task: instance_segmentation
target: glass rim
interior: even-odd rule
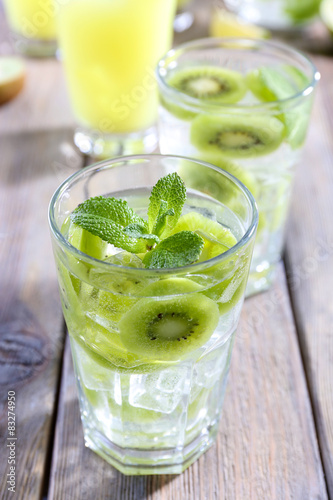
[[[184,272],[191,272],[194,270],[210,268],[218,263],[228,259],[231,255],[235,254],[249,242],[254,237],[258,225],[259,217],[256,201],[251,193],[245,185],[230,173],[212,164],[199,160],[178,155],[146,154],[140,155],[131,155],[112,158],[98,162],[83,168],[66,178],[58,187],[52,196],[49,204],[48,213],[48,220],[51,231],[59,245],[81,260],[99,267],[120,272],[124,271],[128,274],[132,274],[143,273],[157,276],[166,275],[184,274]],[[252,217],[249,226],[243,235],[236,244],[223,253],[210,259],[180,267],[170,268],[151,269],[147,268],[136,268],[114,264],[90,256],[84,253],[69,243],[62,233],[55,219],[54,208],[57,201],[70,185],[82,176],[90,172],[110,169],[114,163],[142,160],[149,160],[151,159],[162,159],[185,160],[193,163],[200,164],[223,175],[233,182],[246,198],[252,213]]]
[[[155,72],[158,83],[161,89],[167,93],[174,96],[178,96],[177,100],[181,99],[188,106],[196,109],[201,108],[211,111],[226,110],[226,111],[239,110],[251,112],[260,110],[265,111],[271,109],[276,111],[276,105],[287,105],[296,101],[313,93],[315,88],[321,77],[320,73],[310,58],[303,52],[293,48],[284,43],[273,41],[261,40],[239,37],[232,38],[232,37],[221,38],[215,37],[210,37],[190,41],[179,45],[168,51],[158,62]],[[166,82],[165,77],[167,73],[167,63],[168,59],[177,60],[180,55],[194,49],[209,48],[225,48],[229,43],[231,49],[235,46],[240,45],[236,48],[270,48],[273,50],[277,50],[281,53],[287,54],[304,63],[311,69],[312,77],[310,82],[305,88],[286,98],[257,104],[219,103],[206,103],[197,98],[188,95],[171,86]]]

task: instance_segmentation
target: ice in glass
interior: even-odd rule
[[[154,155],[114,159],[83,170],[65,181],[55,194],[50,205],[50,222],[62,304],[70,337],[86,444],[125,474],[181,473],[213,443],[218,429],[235,333],[244,297],[258,216],[254,200],[248,190],[228,174],[206,164],[182,158]],[[189,181],[183,191],[183,203],[179,203],[179,177],[184,167],[188,171],[198,166],[219,177],[226,190],[224,201],[216,198],[204,180],[202,190]],[[104,230],[106,241],[101,238]]]
[[[234,39],[207,39],[188,43],[169,52],[160,62],[157,70],[160,93],[160,110],[159,117],[160,149],[163,154],[179,154],[209,162],[231,173],[244,183],[252,193],[258,204],[259,212],[259,223],[248,289],[248,295],[268,288],[272,281],[275,267],[281,256],[286,221],[295,166],[299,162],[309,123],[314,89],[319,78],[319,74],[308,59],[298,52],[279,43]],[[190,179],[198,187],[205,181],[206,171],[198,167],[195,172],[182,172],[185,183]],[[211,189],[215,188],[215,197],[224,197],[224,186],[220,185],[217,177],[210,176]]]

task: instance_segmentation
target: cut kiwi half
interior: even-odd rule
[[[295,67],[290,65],[285,65],[279,69],[267,67],[263,67],[253,71],[247,75],[247,82],[250,89],[255,96],[262,101],[267,102],[279,101],[293,97],[306,88],[309,83],[309,81],[305,74]],[[282,105],[277,104],[280,114],[276,116],[285,124],[287,138],[289,143],[294,149],[301,146],[304,142],[308,125],[312,102],[310,97],[299,96],[295,98],[295,106],[285,112]]]
[[[177,289],[176,293],[180,294],[182,288],[184,295],[162,298],[164,294],[169,294],[170,284],[167,279],[159,282],[159,290],[155,289],[154,293],[160,297],[156,298],[143,298],[124,316],[119,323],[121,341],[130,353],[141,357],[164,361],[172,361],[179,360],[187,354],[203,346],[209,339],[217,326],[219,317],[218,308],[214,301],[198,293],[188,293],[189,284],[187,283]]]
[[[203,103],[233,104],[241,100],[247,92],[247,87],[245,79],[242,74],[235,71],[214,66],[196,66],[178,69],[171,75],[167,81],[168,85],[175,88],[180,92],[186,95],[199,100]],[[162,104],[173,114],[182,119],[192,119],[196,114],[185,107],[175,105],[173,101],[167,99],[161,96]]]
[[[20,93],[24,86],[26,74],[25,66],[24,62],[20,58],[14,57],[0,57],[0,105],[8,102],[14,98]]]
[[[284,137],[284,126],[281,121],[273,117],[259,115],[255,116],[244,115],[240,116],[222,116],[200,115],[195,118],[192,123],[190,135],[192,144],[201,152],[211,154],[221,154],[226,157],[233,158],[249,158],[269,154],[278,148]]]

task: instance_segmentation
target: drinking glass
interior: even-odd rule
[[[57,0],[4,0],[4,5],[6,14],[15,42],[15,47],[17,51],[25,55],[40,57],[54,56],[57,50],[56,33],[56,24]]]
[[[70,177],[57,189],[50,203],[49,218],[63,310],[69,332],[86,445],[125,474],[149,474],[180,473],[198,458],[213,443],[218,430],[234,338],[243,302],[258,217],[254,199],[245,186],[228,173],[205,163],[178,157],[155,155],[141,155],[112,159],[81,170]],[[225,185],[225,203],[215,198],[211,182],[202,182],[202,189],[187,182],[187,198],[183,211],[183,224],[190,221],[205,241],[205,254],[200,262],[178,268],[148,269],[143,266],[139,256],[120,251],[101,260],[79,251],[69,243],[66,233],[68,218],[76,206],[92,196],[111,196],[124,199],[140,215],[146,214],[151,190],[159,178],[176,171],[181,176],[184,170],[202,169]],[[231,230],[233,244],[224,240],[227,228]]]
[[[314,19],[317,14],[318,14],[321,0],[225,0],[226,7],[247,21],[261,25],[271,30],[280,31],[291,31],[305,26]]]
[[[74,138],[76,145],[84,153],[103,158],[125,154],[150,152],[155,149],[157,140],[155,123],[157,114],[157,93],[154,68],[161,55],[171,46],[176,0],[146,0],[142,3],[135,0],[69,0],[59,7],[58,30],[61,58],[62,56],[72,106],[79,125]]]
[[[258,203],[259,213],[259,224],[247,292],[247,296],[266,289],[271,285],[277,263],[280,259],[283,247],[285,227],[295,166],[299,163],[309,123],[314,91],[320,76],[310,60],[303,54],[283,44],[265,41],[232,38],[226,39],[206,39],[190,42],[172,50],[160,61],[157,70],[160,95],[159,129],[160,135],[160,149],[162,153],[188,156],[209,162],[232,173],[247,186]],[[198,171],[192,181],[200,185],[204,176]],[[223,188],[215,182],[216,196],[223,195]]]

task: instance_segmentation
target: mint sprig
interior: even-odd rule
[[[99,237],[108,243],[113,244],[116,248],[121,248],[129,252],[136,253],[141,253],[146,251],[149,245],[145,239],[140,239],[129,236],[124,231],[122,226],[104,217],[89,213],[73,213],[71,217],[72,222],[94,235]]]
[[[186,198],[186,187],[177,173],[172,173],[160,179],[153,188],[149,199],[148,216],[148,222],[137,214],[128,204],[125,200],[114,198],[106,198],[102,196],[90,198],[78,206],[71,215],[71,222],[79,226],[92,234],[117,247],[132,253],[145,254],[143,260],[145,267],[151,269],[179,267],[190,264],[199,259],[204,243],[203,238],[192,231],[182,231],[171,236],[167,237],[170,232],[176,225],[181,214]]]
[[[156,231],[156,227],[159,219],[163,216],[165,217],[165,223],[163,228],[163,232],[168,233],[174,228],[181,214],[186,198],[186,189],[182,180],[176,172],[174,172],[160,179],[152,189],[148,211],[148,223],[150,232]],[[173,210],[175,214],[168,213],[169,210]]]
[[[191,231],[182,231],[165,239],[151,251],[144,256],[143,261],[145,267],[150,269],[169,268],[179,267],[191,264],[199,259],[202,250],[204,245],[204,241],[202,237]]]

